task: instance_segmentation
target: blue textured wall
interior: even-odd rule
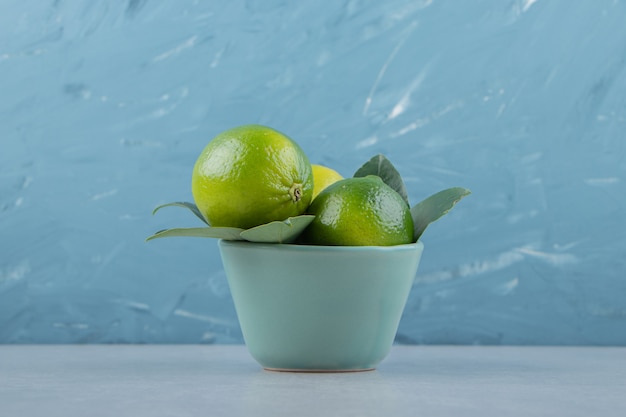
[[[330,164],[346,176],[376,153],[386,153],[405,178],[413,203],[440,189],[456,185],[470,188],[474,193],[426,232],[424,258],[400,328],[400,343],[559,344],[626,344],[626,2],[622,0],[573,1],[563,0],[485,0],[468,2],[445,0],[335,1],[331,2],[146,0],[111,1],[3,0],[0,10],[0,342],[184,342],[221,343],[242,341],[215,241],[202,239],[167,239],[146,243],[143,238],[164,227],[199,225],[192,216],[179,209],[164,210],[154,217],[149,213],[159,203],[190,199],[190,171],[199,152],[214,134],[243,123],[262,123],[286,132],[301,144],[313,162]]]

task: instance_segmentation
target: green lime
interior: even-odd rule
[[[246,229],[273,221],[281,220],[302,214],[307,208],[312,198],[313,188],[313,180],[311,164],[303,151],[296,142],[280,132],[268,127],[259,125],[246,125],[231,129],[219,134],[208,143],[196,161],[192,175],[192,193],[196,205],[211,226],[236,227]]]
[[[409,207],[400,195],[375,175],[356,178],[348,178],[335,182],[320,193],[311,204],[306,213],[317,216],[301,235],[301,242],[306,244],[354,246],[386,246],[413,243],[413,223]]]

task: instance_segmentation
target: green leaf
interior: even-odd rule
[[[437,220],[441,217],[446,214],[464,197],[470,194],[470,190],[459,187],[455,187],[446,189],[432,195],[411,208],[411,213],[414,224],[414,240],[417,241],[423,233],[429,224]]]
[[[289,243],[294,241],[313,220],[315,216],[311,215],[303,215],[295,217],[291,217],[283,221],[276,221],[251,228],[241,232],[241,237],[248,241],[260,243]]]
[[[145,241],[166,237],[193,237],[216,238],[228,240],[243,240],[241,233],[244,229],[229,227],[199,227],[197,228],[175,228],[162,230],[148,237]]]
[[[383,154],[378,154],[372,158],[362,166],[355,172],[354,177],[364,177],[368,175],[375,175],[380,177],[383,181],[385,183],[400,194],[407,204],[409,205],[408,195],[406,187],[400,174],[389,160]]]
[[[198,208],[194,203],[186,202],[173,202],[171,203],[164,204],[155,208],[152,213],[154,215],[158,211],[163,208],[172,206],[183,207],[188,209],[194,213],[198,218],[206,224],[210,226],[207,221],[201,213]]]

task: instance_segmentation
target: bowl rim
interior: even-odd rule
[[[423,242],[419,240],[413,243],[388,246],[338,246],[310,245],[290,243],[275,243],[253,242],[242,240],[231,240],[219,239],[218,243],[221,246],[253,247],[274,250],[280,250],[302,252],[392,252],[415,251],[423,250],[424,246]]]

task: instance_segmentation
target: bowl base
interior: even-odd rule
[[[302,373],[346,373],[365,372],[374,371],[376,368],[346,369],[312,369],[284,368],[280,368],[264,367],[263,369],[267,371],[276,372]]]

